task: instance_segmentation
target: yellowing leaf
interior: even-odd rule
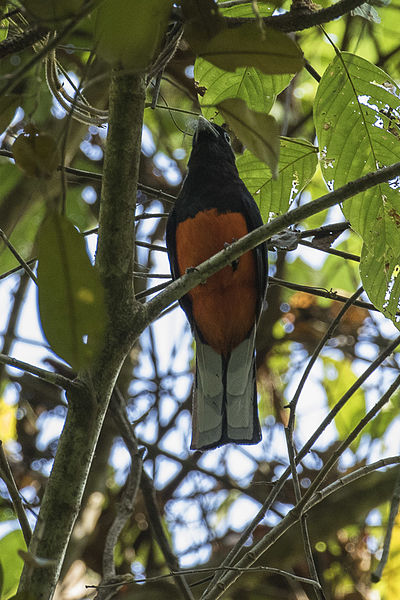
[[[384,569],[380,582],[372,589],[376,589],[380,592],[382,600],[398,600],[400,585],[400,517],[398,514],[392,533],[389,557],[388,561]]]
[[[262,32],[256,22],[233,28],[224,28],[211,39],[204,37],[199,39],[195,36],[189,36],[188,40],[196,54],[222,69],[229,71],[234,71],[239,67],[251,66],[259,69],[262,73],[269,74],[296,73],[303,67],[304,61],[302,52],[296,43],[286,35],[271,28],[265,28]]]
[[[32,126],[26,128],[24,133],[20,134],[15,141],[12,147],[14,158],[17,166],[30,176],[42,178],[49,178],[57,168],[59,161],[59,154],[56,142],[53,137],[48,134],[40,132]]]
[[[38,241],[38,263],[39,308],[41,323],[45,335],[53,350],[76,370],[84,368],[93,357],[102,340],[105,318],[103,290],[97,269],[92,266],[86,251],[84,238],[66,217],[56,214],[51,214],[45,220],[39,232]]]
[[[112,64],[119,65],[136,72],[141,72],[147,69],[160,45],[167,27],[172,5],[171,0],[117,0],[105,0],[96,11],[95,30],[94,34],[97,53]]]
[[[7,442],[16,438],[16,407],[6,403],[3,398],[0,398],[0,425],[1,439],[3,442]]]
[[[272,116],[250,110],[243,100],[237,99],[227,99],[218,105],[218,109],[240,139],[257,158],[268,165],[272,173],[273,178],[276,178],[278,165],[280,145],[278,125]]]

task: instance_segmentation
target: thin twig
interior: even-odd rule
[[[74,381],[56,373],[43,369],[1,353],[0,354],[0,363],[5,364],[32,374],[47,382],[58,386],[66,390],[70,390],[75,388]]]
[[[296,409],[298,400],[311,370],[315,363],[322,349],[332,336],[341,319],[350,307],[355,304],[356,299],[363,293],[363,287],[360,287],[346,302],[336,317],[331,323],[329,327],[315,349],[308,363],[296,390],[292,400],[289,405],[290,409],[290,413],[288,427],[291,437],[293,436],[295,416]]]
[[[117,508],[116,515],[112,524],[107,534],[104,547],[102,565],[103,569],[102,582],[98,589],[102,590],[103,587],[107,587],[107,583],[113,580],[116,575],[114,556],[114,551],[121,532],[126,523],[131,516],[133,512],[142,472],[142,458],[133,431],[128,422],[125,410],[126,404],[121,393],[116,386],[111,402],[111,413],[116,424],[124,439],[128,438],[130,442],[126,444],[131,457],[131,465],[129,474]],[[96,595],[96,600],[107,600],[116,594],[118,590],[118,585],[112,594],[101,591]]]
[[[322,289],[286,281],[270,276],[269,279],[269,284],[277,285],[291,289],[304,292],[316,296],[334,300],[340,302],[345,303],[349,301],[349,297],[343,296],[333,291],[329,291]],[[358,300],[353,302],[353,306],[358,306],[368,310],[380,312],[373,304]]]
[[[304,494],[300,502],[268,533],[258,542],[251,547],[239,561],[235,566],[242,568],[248,567],[261,557],[263,553],[295,523],[299,520],[307,504],[315,493],[334,465],[343,453],[356,438],[363,429],[378,413],[398,388],[400,384],[400,374],[381,398],[363,418],[334,452],[316,476],[309,487]],[[203,595],[203,600],[217,600],[222,594],[240,575],[228,571],[218,582],[218,586],[214,587]]]
[[[243,254],[259,245],[272,236],[279,233],[291,225],[344,201],[363,191],[385,182],[400,174],[400,161],[389,167],[385,167],[346,184],[342,187],[311,202],[289,211],[283,215],[277,217],[270,222],[254,230],[239,240],[233,243],[199,265],[192,271],[182,276],[146,304],[146,312],[145,319],[147,323],[152,321],[172,302],[180,298],[197,285],[206,281],[209,277],[237,259]]]
[[[349,399],[378,367],[384,362],[400,343],[400,334],[387,347],[368,367],[352,386],[347,391],[336,404],[314,432],[303,447],[298,453],[295,460],[296,466],[303,459],[326,428],[333,420]],[[225,558],[221,566],[226,566],[231,565],[236,558],[246,542],[277,498],[284,486],[287,479],[291,472],[290,467],[287,467],[284,472],[276,483],[261,507],[251,522],[242,533],[238,541]],[[216,584],[218,577],[215,577],[205,592],[209,592]]]
[[[146,509],[148,513],[150,523],[154,532],[155,537],[164,555],[168,568],[173,571],[179,571],[179,563],[171,548],[167,537],[164,531],[161,514],[160,514],[156,498],[156,493],[152,481],[145,471],[142,472],[141,489],[144,497]],[[185,578],[178,575],[175,579],[177,585],[181,591],[182,595],[185,600],[194,600],[191,590]]]
[[[130,581],[125,580],[124,584],[150,583],[154,583],[178,576],[185,576],[189,574],[198,575],[196,574],[213,572],[223,569],[220,567],[200,567],[192,569],[173,571],[167,574],[157,576],[144,579],[137,579]],[[298,576],[294,574],[277,568],[262,566],[251,567],[246,570],[246,572],[265,572],[274,575],[278,575],[297,582],[298,583],[307,584],[312,586],[318,588],[319,584],[312,580],[304,577]],[[121,584],[117,584],[101,585],[86,585],[87,589],[93,588],[97,589],[103,587],[108,587]],[[237,567],[233,566],[228,568],[229,570],[241,572],[244,570]],[[191,587],[198,584],[191,584]]]
[[[360,262],[360,257],[357,255],[336,249],[337,248],[321,248],[315,245],[311,242],[304,240],[298,240],[298,244],[307,247],[324,252],[329,254],[338,256],[345,259],[350,260],[357,262]]]
[[[371,575],[371,581],[375,583],[381,579],[383,571],[389,558],[389,554],[391,541],[393,530],[398,513],[400,504],[400,470],[399,468],[391,501],[391,505],[387,527],[384,542],[382,555],[378,565],[374,572]]]
[[[24,538],[25,542],[28,548],[31,539],[32,533],[26,513],[24,509],[22,501],[12,473],[11,469],[4,451],[2,440],[0,440],[0,475],[5,483],[13,504]]]
[[[308,511],[326,498],[340,489],[369,474],[372,472],[387,466],[400,463],[400,456],[392,456],[374,462],[369,465],[365,465],[338,479],[321,490],[317,491],[306,505],[305,510]]]
[[[145,497],[145,503],[149,515],[149,519],[157,541],[164,555],[168,567],[172,570],[179,571],[179,564],[170,546],[164,531],[161,516],[158,508],[153,485],[146,473],[142,468],[141,472],[140,485],[142,492]],[[119,430],[132,457],[139,455],[137,442],[125,411],[123,408],[124,401],[122,396],[117,387],[111,400],[112,414],[118,426]],[[183,576],[177,576],[175,580],[182,593],[184,600],[194,600],[187,582]]]
[[[5,233],[0,228],[0,237],[9,249],[21,266],[32,280],[37,286],[37,278],[36,276],[28,264],[21,256],[15,248],[8,239]]]
[[[317,599],[325,599],[319,579],[314,560],[312,550],[307,523],[307,515],[305,514],[300,516],[300,526],[306,560],[312,580],[318,583],[318,587],[314,587],[314,594]],[[293,429],[289,426],[285,428],[285,434],[288,452],[289,461],[292,477],[296,503],[298,504],[301,500],[301,493],[299,479],[295,459],[295,454],[293,438]]]

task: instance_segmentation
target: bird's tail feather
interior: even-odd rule
[[[261,438],[261,432],[258,417],[254,352],[255,326],[247,338],[233,350],[227,359],[222,356],[196,336],[196,378],[193,396],[192,449],[211,449],[230,442],[245,444],[253,444],[259,442]]]

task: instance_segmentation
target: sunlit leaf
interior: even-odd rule
[[[18,585],[23,566],[23,560],[18,556],[18,551],[22,549],[26,549],[26,546],[21,530],[16,530],[9,533],[0,539],[0,558],[3,574],[3,582],[1,600],[9,599],[17,590]]]
[[[303,55],[297,44],[288,36],[271,28],[266,28],[262,31],[256,22],[233,28],[222,28],[220,32],[210,39],[205,38],[200,40],[195,38],[189,38],[189,42],[197,55],[202,58],[227,71],[234,71],[239,67],[254,67],[266,74],[295,73],[302,69],[304,65]]]
[[[94,36],[96,52],[111,64],[119,65],[137,72],[145,71],[150,64],[161,43],[167,27],[172,5],[172,0],[132,0],[128,2],[124,0],[105,0],[96,11]]]
[[[350,361],[346,360],[335,360],[330,357],[322,357],[325,373],[323,381],[325,391],[327,395],[328,403],[330,410],[334,406],[341,397],[357,379],[357,377],[351,367]],[[354,427],[365,414],[365,393],[360,387],[351,397],[348,401],[335,417],[335,425],[341,440],[345,439]],[[360,435],[352,443],[350,447],[354,452],[357,448],[360,441]]]
[[[288,74],[268,75],[264,74],[252,67],[238,67],[234,73],[219,68],[205,60],[198,58],[195,63],[194,77],[196,82],[200,103],[204,116],[209,119],[215,116],[216,110],[214,106],[228,98],[239,98],[245,101],[247,105],[251,110],[268,113],[274,104],[277,95],[288,86],[293,76]]]
[[[399,309],[400,289],[400,257],[393,248],[393,252],[387,251],[384,262],[380,256],[376,257],[374,253],[374,249],[364,244],[361,256],[360,272],[364,287],[372,303],[399,327],[400,325],[400,319],[397,315]]]
[[[28,126],[23,133],[18,136],[12,147],[13,155],[17,166],[29,176],[41,178],[47,178],[51,177],[57,168],[60,161],[60,156],[55,139],[49,134],[39,132],[34,126]]]
[[[239,138],[257,158],[267,164],[271,171],[273,177],[277,177],[277,171],[279,156],[279,128],[275,120],[272,116],[250,110],[246,105],[244,101],[239,99],[227,99],[218,105],[218,109]]]
[[[219,10],[222,15],[230,17],[241,17],[254,18],[255,14],[253,4],[251,0],[245,4],[238,4],[230,6],[224,6],[224,0],[220,0],[219,5]],[[257,3],[257,9],[259,16],[264,17],[270,16],[277,7],[281,6],[283,2],[280,0],[275,0],[277,1],[267,3],[263,1]]]
[[[314,106],[314,115],[321,154],[322,173],[330,188],[337,188],[367,173],[400,160],[400,135],[398,110],[400,89],[386,73],[367,61],[353,54],[343,53],[340,57],[336,57],[324,74],[319,85]],[[400,188],[397,180],[370,189],[345,202],[343,209],[346,217],[377,257],[383,256],[393,246],[400,251]]]
[[[53,350],[76,370],[85,367],[93,357],[102,339],[105,319],[105,313],[102,288],[97,270],[92,266],[86,252],[84,238],[66,218],[54,213],[46,218],[39,232],[38,239],[38,252],[39,262],[38,269],[39,305],[41,324],[45,335]]]
[[[382,577],[379,583],[373,586],[373,589],[378,591],[380,593],[380,597],[385,600],[397,600],[400,587],[400,516],[398,515],[396,519],[392,534],[390,547],[389,558],[382,575]]]
[[[321,151],[322,172],[331,189],[336,188],[367,173],[400,160],[400,115],[398,111],[400,89],[388,75],[376,66],[361,58],[344,52],[340,57],[336,57],[325,73],[318,88],[314,114]],[[394,322],[400,295],[400,288],[397,278],[397,268],[400,252],[400,179],[396,178],[357,195],[344,203],[343,210],[351,225],[363,237],[364,245],[360,269],[364,288],[379,310],[383,310]]]
[[[251,153],[247,151],[237,159],[237,166],[241,177],[258,204],[264,221],[268,222],[271,216],[281,214],[287,211],[294,198],[308,183],[314,175],[317,165],[317,148],[307,141],[285,138],[280,138],[279,166],[277,180],[273,179],[271,169],[260,161]]]

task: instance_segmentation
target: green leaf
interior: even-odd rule
[[[209,106],[218,104],[228,98],[239,98],[245,101],[248,107],[252,110],[260,112],[269,113],[275,101],[277,95],[288,86],[292,78],[290,74],[265,75],[253,67],[238,67],[234,73],[226,71],[217,67],[204,59],[199,58],[195,61],[194,76],[199,96],[199,100],[204,116],[209,119],[215,116],[215,109]]]
[[[317,156],[318,148],[306,141],[298,139],[291,139],[281,137],[280,144],[278,178],[273,180],[271,170],[267,167],[248,151],[237,159],[237,165],[240,175],[250,192],[258,203],[264,222],[269,222],[272,213],[276,215],[286,213],[295,196],[308,184],[315,172],[317,165]]]
[[[400,160],[399,128],[397,124],[400,89],[390,77],[380,69],[367,61],[352,54],[344,53],[337,56],[325,72],[319,85],[314,106],[314,116],[321,154],[321,166],[323,175],[330,189],[339,187],[367,173]],[[344,203],[343,211],[353,227],[378,258],[392,249],[400,253],[400,192],[398,182],[392,181],[375,187],[354,197]]]
[[[33,19],[39,22],[43,26],[47,26],[51,28],[59,27],[63,21],[76,15],[81,11],[85,0],[46,0],[45,2],[42,0],[22,0],[23,5]]]
[[[390,77],[380,69],[363,59],[352,54],[344,53],[335,59],[325,72],[318,89],[315,105],[315,119],[322,157],[322,172],[331,189],[338,187],[369,172],[400,160],[399,96],[400,89]],[[400,292],[400,283],[397,278],[397,272],[400,253],[400,189],[399,177],[357,195],[344,203],[343,211],[354,229],[362,236],[364,243],[360,268],[363,285],[372,302],[397,325],[396,315]]]
[[[50,178],[56,170],[60,160],[60,156],[55,139],[49,134],[40,132],[34,127],[30,125],[25,128],[24,133],[20,134],[15,141],[12,148],[14,158],[17,165],[26,175],[41,178]]]
[[[4,132],[12,120],[14,116],[16,110],[19,105],[21,98],[18,94],[11,94],[10,95],[4,96],[0,98],[0,134]]]
[[[33,256],[33,246],[40,225],[43,219],[44,211],[43,203],[36,200],[30,204],[23,203],[20,210],[15,210],[15,225],[9,238],[10,241],[24,259],[28,259]],[[6,273],[5,272],[18,266],[19,262],[4,244],[0,248],[0,274]],[[0,172],[2,176],[10,174],[10,180],[15,184],[21,177],[20,171],[16,169],[14,165],[10,165],[10,169],[2,165]],[[13,177],[16,173],[17,177]]]
[[[66,217],[56,214],[50,214],[41,226],[38,237],[38,263],[39,308],[41,323],[45,335],[53,350],[76,370],[85,368],[97,350],[102,340],[105,318],[103,290],[97,269],[92,266],[86,251],[84,238]],[[88,343],[84,342],[84,336],[88,336]]]
[[[245,4],[241,4],[225,7],[219,2],[219,10],[222,15],[230,17],[240,17],[255,18],[255,14],[252,2],[250,0]],[[282,5],[283,1],[277,0],[278,1],[269,2],[267,5],[265,2],[259,3],[257,5],[258,14],[262,17],[266,17],[271,16],[274,10]],[[222,4],[225,0],[221,0]]]
[[[270,168],[273,177],[276,177],[279,157],[279,128],[275,120],[272,116],[250,110],[246,105],[244,101],[239,99],[227,99],[218,105],[218,109],[239,138],[259,160],[265,162]]]
[[[327,395],[328,403],[330,410],[334,406],[341,397],[357,379],[357,377],[351,367],[351,362],[347,360],[335,360],[330,357],[321,357],[325,372],[323,380],[324,389]],[[365,395],[363,390],[359,388],[355,393],[338,413],[335,418],[335,425],[341,440],[345,439],[354,427],[365,414]],[[350,447],[355,452],[360,442],[360,435],[353,442]]]
[[[168,25],[168,21],[172,6],[172,0],[118,0],[105,0],[96,11],[94,38],[97,53],[113,65],[119,65],[136,72],[146,71],[161,43]]]
[[[387,252],[384,259],[380,256],[375,256],[374,249],[364,244],[362,249],[360,269],[361,278],[365,289],[371,301],[375,306],[379,310],[386,316],[391,319],[396,326],[400,328],[400,319],[397,315],[400,298],[400,258],[397,251]]]
[[[23,566],[23,561],[17,552],[20,550],[26,550],[26,545],[21,530],[14,530],[0,539],[0,553],[1,565],[3,573],[3,584],[1,592],[0,600],[5,600],[16,593]]]
[[[194,37],[189,37],[189,41],[195,53],[200,57],[227,71],[233,72],[239,67],[254,67],[263,73],[268,74],[297,73],[304,65],[303,55],[297,44],[285,34],[271,28],[266,28],[262,31],[257,23],[250,23],[233,28],[224,28],[210,39],[205,36],[200,38]]]

